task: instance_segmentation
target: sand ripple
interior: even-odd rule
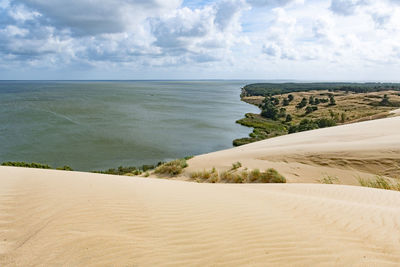
[[[400,261],[400,193],[375,189],[338,185],[298,184],[266,185],[200,184],[144,178],[110,176],[96,174],[0,167],[0,266],[7,266],[188,266],[311,266],[344,266],[397,266]]]

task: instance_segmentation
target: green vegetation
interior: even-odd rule
[[[388,111],[400,106],[400,92],[400,83],[284,83],[280,84],[266,83],[246,85],[242,90],[242,100],[258,106],[261,110],[260,114],[246,114],[245,118],[237,121],[239,124],[254,128],[253,132],[247,137],[234,140],[233,145],[238,146],[286,134],[333,126],[346,123],[388,117]]]
[[[307,119],[303,119],[299,124],[290,126],[288,132],[288,133],[292,133],[306,131],[321,128],[331,127],[336,125],[336,121],[331,119],[323,118],[321,119],[311,120]]]
[[[372,102],[371,105],[374,106],[391,107],[400,107],[400,103],[399,101],[395,102],[396,101],[391,101],[388,95],[386,94],[385,93],[380,102]]]
[[[399,182],[395,183],[392,182],[388,179],[384,177],[380,176],[376,176],[375,179],[365,179],[359,178],[358,180],[361,186],[374,188],[390,190],[400,191],[400,184]]]
[[[235,170],[243,166],[242,165],[240,162],[236,162],[232,164],[232,166],[231,170]]]
[[[212,183],[216,183],[220,181],[219,175],[216,169],[214,167],[212,170],[208,171],[204,170],[200,172],[194,172],[190,174],[190,177],[195,180],[199,182],[206,180],[208,182]]]
[[[143,173],[143,172],[147,172],[156,168],[156,166],[154,165],[143,165],[139,167],[132,166],[128,166],[124,167],[125,166],[120,166],[117,168],[112,168],[102,171],[91,171],[94,173],[98,173],[116,175],[139,175]],[[160,162],[159,162],[157,166],[158,166],[164,163]]]
[[[4,162],[0,165],[5,166],[23,167],[30,168],[35,168],[46,169],[50,169],[52,168],[48,165],[46,164],[34,163],[18,162],[14,162],[8,161],[10,162]]]
[[[329,97],[329,106],[333,106],[336,105],[336,101],[333,95],[331,94]]]
[[[237,139],[233,141],[233,146],[238,146],[246,144],[253,142],[258,141],[277,136],[287,134],[288,132],[287,126],[280,121],[276,121],[262,117],[261,115],[255,114],[247,113],[244,118],[237,121],[240,124],[249,127],[253,127],[254,129],[250,136],[251,137]],[[287,115],[286,118],[287,121]]]
[[[188,165],[185,159],[178,159],[173,161],[162,164],[155,169],[154,173],[162,175],[176,176],[182,173],[184,168],[186,168]]]
[[[400,84],[396,83],[257,83],[255,84],[250,84],[245,86],[243,91],[243,96],[263,96],[283,94],[297,92],[304,92],[318,90],[340,91],[360,93],[374,92],[390,90],[400,90]]]
[[[301,109],[307,105],[307,100],[304,96],[301,101],[302,102],[299,102],[296,106],[297,109]]]
[[[261,172],[257,169],[250,171],[246,170],[238,171],[238,168],[218,173],[214,167],[212,170],[208,171],[197,172],[191,173],[190,177],[198,182],[206,182],[215,183],[219,182],[232,183],[286,183],[286,178],[277,171],[271,168],[266,170],[265,172]]]
[[[131,166],[123,167],[125,166],[121,166],[117,168],[111,168],[104,171],[93,171],[96,173],[108,174],[115,175],[130,175],[128,174],[135,175],[139,175],[143,172],[141,170],[136,167]]]
[[[73,171],[73,170],[70,166],[66,165],[62,166],[64,167],[60,167],[56,168],[56,170],[60,170]]]

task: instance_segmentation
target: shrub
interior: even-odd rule
[[[8,161],[10,162],[4,162],[0,165],[5,166],[23,167],[30,168],[35,168],[46,169],[50,169],[52,168],[48,165],[46,164],[34,163],[18,162],[14,162]]]
[[[319,128],[331,127],[336,125],[336,121],[331,119],[323,118],[319,119],[318,119],[314,122],[316,122]]]
[[[289,133],[292,133],[306,131],[310,130],[317,129],[319,128],[318,124],[312,120],[304,119],[297,125],[294,125],[289,128]]]
[[[139,168],[143,171],[146,172],[149,170],[152,170],[156,167],[153,165],[143,165]]]
[[[278,110],[273,104],[269,103],[265,104],[261,113],[261,116],[267,118],[274,120],[276,120],[278,116]]]
[[[286,178],[280,174],[275,169],[271,168],[267,169],[264,173],[261,174],[261,182],[266,183],[286,183]]]
[[[70,166],[66,165],[62,166],[64,167],[59,167],[55,169],[60,170],[73,171],[73,170]]]
[[[306,106],[308,102],[306,98],[303,97],[301,101],[302,102],[299,102],[296,106],[297,109],[300,109]]]
[[[309,99],[309,103],[310,105],[314,105],[315,104],[315,100],[313,96],[310,96]]]
[[[137,175],[141,174],[141,171],[135,167],[131,166],[123,167],[125,166],[119,166],[117,169],[113,168],[108,169],[104,171],[94,171],[98,173],[99,173],[115,175],[125,175],[130,174]]]
[[[173,161],[165,163],[157,167],[154,172],[157,174],[161,174],[166,175],[175,176],[182,173],[183,169],[187,167],[188,165],[185,159],[178,159]]]
[[[259,169],[255,169],[251,171],[249,177],[249,181],[252,182],[259,180],[261,176],[261,173]]]
[[[388,98],[387,94],[384,94],[384,96],[379,104],[381,106],[391,106],[391,104],[389,100],[389,96]]]
[[[307,106],[305,110],[305,114],[308,114],[313,112],[313,108],[311,106]]]
[[[288,106],[290,104],[290,100],[287,98],[286,97],[283,101],[283,106]]]
[[[333,106],[336,105],[336,102],[333,95],[330,95],[329,98],[329,106]]]

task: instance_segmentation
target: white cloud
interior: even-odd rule
[[[61,0],[0,0],[0,78],[4,68],[19,70],[18,66],[47,69],[76,66],[93,70],[100,68],[114,69],[117,76],[121,69],[138,71],[145,70],[150,74],[155,69],[167,72],[174,68],[195,72],[208,72],[215,76],[214,69],[222,73],[233,72],[254,78],[253,73],[267,73],[274,66],[271,78],[280,77],[289,69],[288,75],[293,75],[294,71],[312,76],[322,66],[329,66],[332,72],[343,72],[345,76],[352,71],[367,72],[378,68],[392,71],[400,68],[400,1],[390,0],[375,1],[367,0],[310,0],[306,1],[290,0],[241,0],[191,1],[190,6],[185,6],[186,1],[176,0],[80,0],[65,1]]]
[[[248,3],[254,6],[259,7],[265,6],[274,7],[284,6],[293,3],[300,4],[304,3],[304,0],[247,0]]]
[[[206,62],[219,60],[227,55],[231,46],[244,40],[240,35],[241,28],[239,21],[240,15],[242,11],[248,8],[242,1],[222,1],[217,4],[193,10],[188,8],[182,8],[152,21],[152,31],[156,39],[154,43],[156,46],[161,48],[161,53],[165,55],[177,57],[178,62],[188,62],[192,61],[201,62]]]
[[[48,19],[52,25],[61,28],[70,28],[73,33],[80,35],[95,35],[105,33],[116,33],[125,31],[139,23],[145,18],[158,15],[166,11],[175,9],[181,4],[181,0],[151,0],[147,1],[143,0],[100,0],[96,1],[88,0],[72,0],[68,1],[62,0],[14,0],[13,3],[22,4],[40,13]]]

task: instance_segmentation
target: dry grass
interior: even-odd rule
[[[200,172],[194,172],[190,174],[190,177],[195,180],[200,182],[201,181],[206,181],[212,183],[216,183],[220,181],[219,179],[219,175],[216,169],[214,167],[212,170],[208,171],[204,170]]]
[[[185,159],[178,159],[173,161],[165,163],[159,166],[155,169],[154,173],[162,175],[174,176],[178,175],[182,173],[184,168],[186,168],[188,165]]]
[[[343,91],[337,92],[330,92],[327,90],[323,90],[319,91],[299,92],[289,93],[294,96],[294,100],[290,102],[288,106],[283,106],[282,102],[289,94],[278,95],[273,96],[280,99],[280,105],[278,105],[278,109],[282,107],[286,108],[286,113],[291,115],[295,124],[299,123],[304,118],[312,119],[325,118],[330,118],[333,116],[337,119],[338,123],[348,123],[386,117],[388,111],[396,109],[396,107],[378,106],[374,106],[373,104],[380,101],[385,94],[387,94],[390,100],[396,103],[400,103],[400,97],[399,92],[395,91],[370,92],[368,93],[355,93],[351,92],[347,93]],[[305,108],[297,109],[296,106],[304,96],[308,100],[310,96],[317,98],[328,98],[328,94],[333,94],[336,101],[336,106],[329,106],[329,103],[320,103],[317,110],[305,116]],[[242,99],[246,102],[257,105],[261,104],[264,98],[262,97],[245,97]]]
[[[369,187],[374,188],[390,190],[400,191],[400,184],[399,182],[395,183],[384,177],[380,176],[377,176],[373,179],[368,179],[358,178],[358,180],[361,186]]]
[[[293,122],[297,123],[304,118],[304,109],[296,109],[295,105],[304,97],[308,99],[311,95],[317,98],[328,98],[327,94],[331,93],[335,96],[336,104],[335,106],[329,106],[328,103],[322,103],[318,105],[319,109],[307,115],[307,118],[330,118],[335,115],[339,123],[348,123],[364,119],[373,119],[378,115],[396,109],[396,107],[374,106],[372,104],[378,101],[386,94],[388,95],[391,101],[400,102],[400,97],[396,91],[388,91],[365,93],[354,93],[319,91],[312,91],[308,92],[302,92],[292,93],[294,100],[286,107],[287,113],[292,115]],[[287,95],[280,96],[281,103]],[[342,122],[342,113],[344,117]]]
[[[270,168],[263,172],[257,169],[252,170],[250,171],[246,170],[238,171],[238,168],[225,171],[220,173],[214,168],[209,171],[204,170],[200,172],[195,172],[190,174],[190,177],[198,182],[208,182],[215,183],[219,182],[230,183],[286,183],[286,178],[280,174],[274,169]]]
[[[232,166],[231,170],[235,170],[240,168],[241,166],[242,168],[242,164],[240,162],[236,162],[232,164]]]
[[[339,177],[327,175],[322,178],[323,179],[317,180],[317,181],[323,184],[340,184],[340,180],[337,178]]]

